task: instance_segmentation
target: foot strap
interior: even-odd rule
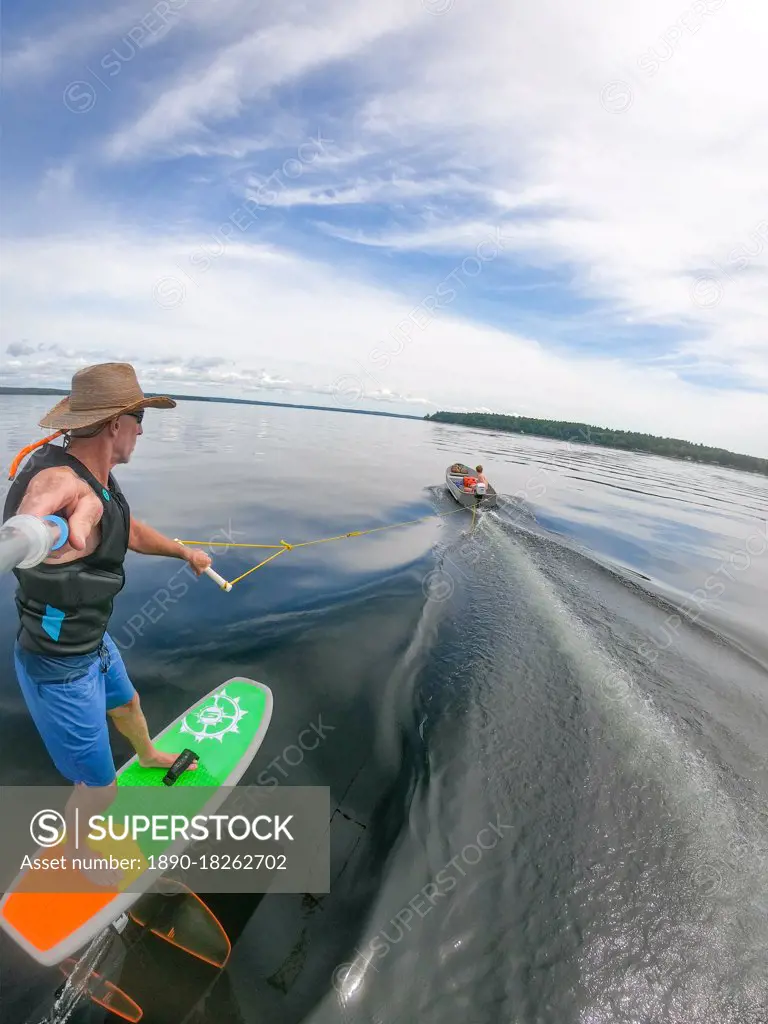
[[[167,786],[173,785],[183,772],[194,762],[199,760],[198,753],[186,747],[177,758],[168,770],[162,781]]]

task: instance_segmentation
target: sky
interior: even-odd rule
[[[110,5],[87,0],[5,0],[3,18],[4,137],[0,339],[0,384],[66,386],[78,367],[107,360],[131,361],[145,389],[424,414],[440,409],[477,410],[577,421],[692,440],[768,457],[768,66],[764,51],[768,17],[766,0],[582,0],[382,0],[367,4],[345,0],[114,0]]]

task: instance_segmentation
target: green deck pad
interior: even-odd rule
[[[195,772],[185,771],[173,786],[214,786],[223,784],[233,769],[245,754],[263,718],[266,708],[266,693],[248,681],[236,679],[230,682],[189,710],[183,718],[169,726],[153,740],[157,748],[165,752],[179,753],[187,747],[199,754],[198,768]],[[117,786],[161,786],[166,769],[156,768],[143,768],[135,761],[118,772]]]
[[[234,679],[205,697],[152,740],[159,750],[179,754],[186,748],[194,750],[199,756],[197,770],[183,772],[171,787],[163,784],[167,768],[144,768],[135,759],[119,771],[117,776],[118,794],[107,813],[113,820],[119,835],[127,815],[182,814],[190,818],[201,813],[246,755],[259,729],[267,709],[267,696],[263,689],[246,680]],[[154,838],[147,832],[138,838],[138,845],[145,855],[158,855],[172,845],[170,839]],[[151,796],[146,788],[153,789],[157,796]]]
[[[162,781],[167,769],[144,768],[135,762],[118,777],[118,785],[128,787],[159,787],[166,788]],[[185,771],[174,783],[173,788],[188,786],[201,787],[217,787],[221,784],[219,778],[208,771],[202,763],[198,762],[197,768],[193,771]]]

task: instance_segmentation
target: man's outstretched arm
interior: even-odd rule
[[[198,576],[211,565],[211,559],[204,551],[192,549],[164,535],[149,525],[138,520],[131,516],[129,539],[129,549],[135,552],[150,555],[156,555],[180,558],[188,562]]]
[[[98,544],[99,536],[98,528],[103,512],[102,502],[94,493],[91,487],[68,467],[56,467],[40,471],[31,480],[15,514],[27,514],[42,516],[62,511],[68,521],[69,531],[68,543],[57,552],[55,561],[90,554]]]

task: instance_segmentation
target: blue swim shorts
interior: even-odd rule
[[[59,772],[73,783],[81,782],[90,786],[107,786],[115,780],[116,773],[109,737],[107,711],[130,702],[136,692],[128,675],[120,653],[109,635],[105,634],[100,648],[92,654],[77,656],[48,656],[25,650],[17,642],[14,651],[16,674],[27,706],[49,754]]]

